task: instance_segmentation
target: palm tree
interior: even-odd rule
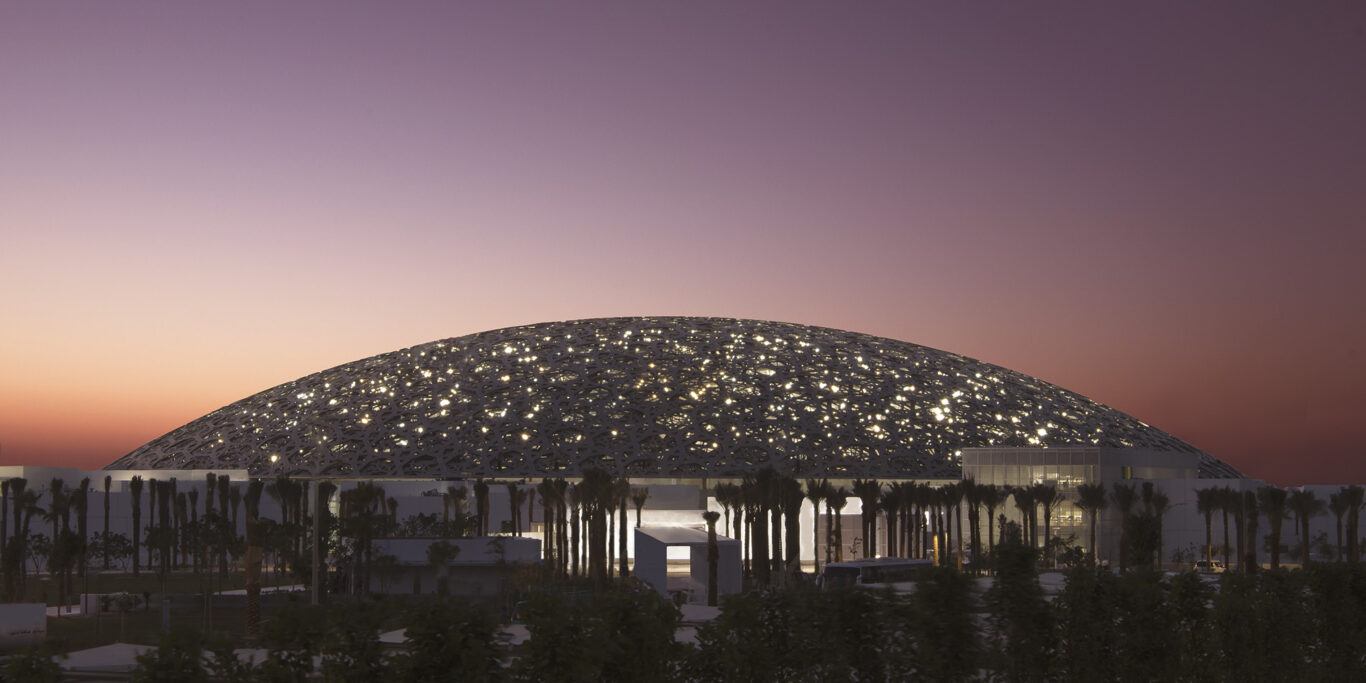
[[[231,533],[231,539],[237,539],[243,535],[239,533],[238,516],[239,507],[243,501],[243,494],[240,487],[232,485],[230,479],[227,475],[220,475],[217,479],[219,514],[226,520],[230,521]],[[229,550],[224,546],[218,554],[219,570],[220,576],[227,576]]]
[[[755,512],[753,528],[754,544],[754,571],[756,580],[765,585],[770,585],[773,581],[773,557],[779,555],[779,548],[771,544],[773,540],[770,527],[769,518],[771,510],[775,507],[775,495],[778,477],[777,472],[770,467],[765,467],[755,475],[752,491]]]
[[[942,565],[944,561],[944,551],[947,543],[942,539],[943,529],[943,521],[944,491],[939,487],[931,487],[927,486],[924,495],[925,505],[929,513],[928,534],[927,542],[931,547],[936,565]]]
[[[1252,572],[1260,568],[1259,555],[1257,547],[1257,530],[1259,514],[1259,507],[1257,494],[1253,491],[1248,491],[1243,493],[1244,503],[1244,520],[1247,525],[1246,538],[1248,562],[1246,566],[1247,571]]]
[[[193,571],[197,574],[199,573],[203,558],[202,532],[200,528],[198,510],[198,503],[199,493],[197,489],[191,489],[188,493],[189,499],[190,525],[194,530],[195,544],[194,553],[192,557]]]
[[[36,513],[42,515],[46,512],[38,506],[39,494],[32,490],[27,490],[27,479],[17,477],[10,480],[10,499],[14,508],[13,518],[14,532],[9,542],[6,571],[8,584],[6,588],[12,601],[19,601],[25,593],[26,583],[26,573],[25,564],[28,547],[27,542],[32,515]]]
[[[849,492],[843,487],[836,487],[827,497],[827,506],[835,511],[834,528],[835,561],[843,562],[842,529],[842,510],[847,503]]]
[[[800,574],[800,508],[806,496],[799,482],[793,477],[784,477],[781,484],[780,495],[783,512],[787,542],[785,558],[786,562],[786,569],[785,574]]]
[[[148,478],[148,500],[149,508],[148,513],[149,521],[148,525],[150,529],[156,525],[157,518],[156,511],[158,500],[158,482],[156,478]],[[147,562],[149,569],[153,566],[155,558],[153,554],[155,549],[149,531],[149,537],[147,547]],[[138,551],[136,543],[134,547],[134,552]]]
[[[614,487],[614,496],[617,503],[618,515],[619,576],[625,578],[629,575],[627,531],[628,527],[627,514],[627,507],[631,492],[629,481],[624,477],[616,480]]]
[[[1235,500],[1239,493],[1225,485],[1224,488],[1218,489],[1218,494],[1214,497],[1218,504],[1218,509],[1224,517],[1224,568],[1232,568],[1232,564],[1229,564],[1228,557],[1228,552],[1232,549],[1232,545],[1228,541],[1228,515],[1235,507]]]
[[[250,481],[245,498],[246,510],[246,522],[247,552],[245,560],[245,576],[247,600],[245,618],[245,634],[249,640],[254,640],[259,635],[260,611],[260,581],[262,558],[262,531],[259,516],[259,503],[264,484],[260,479]]]
[[[1236,566],[1240,572],[1246,569],[1245,558],[1246,560],[1244,540],[1246,529],[1246,521],[1244,517],[1245,509],[1244,499],[1241,491],[1229,488],[1225,492],[1224,504],[1233,517],[1235,532],[1235,541],[1237,561]]]
[[[475,496],[476,504],[477,527],[478,527],[477,535],[482,536],[488,536],[488,498],[489,486],[483,479],[479,479],[474,482],[473,488]]]
[[[599,591],[604,587],[607,575],[606,549],[607,543],[605,511],[611,506],[612,494],[612,478],[604,471],[597,468],[589,468],[584,473],[582,482],[575,488],[580,492],[581,501],[585,509],[584,513],[588,519],[588,546],[589,556],[588,571]]]
[[[964,478],[961,484],[964,499],[968,508],[969,536],[969,544],[974,566],[980,561],[980,508],[982,503],[981,498],[984,487],[977,484],[973,478]]]
[[[1328,506],[1330,511],[1335,515],[1336,521],[1336,559],[1340,562],[1344,559],[1343,538],[1343,526],[1344,516],[1347,511],[1348,501],[1346,497],[1342,492],[1331,494]]]
[[[1218,507],[1218,487],[1209,487],[1195,490],[1196,498],[1197,512],[1204,517],[1206,534],[1205,559],[1207,563],[1212,564],[1212,514]]]
[[[945,531],[946,549],[950,549],[954,552],[955,566],[960,566],[963,548],[961,505],[963,497],[963,489],[961,484],[949,484],[940,488],[946,515],[946,526]],[[954,544],[954,529],[955,519],[957,524],[957,540]]]
[[[1021,527],[1028,541],[1028,546],[1032,549],[1036,549],[1036,534],[1031,520],[1036,516],[1036,504],[1033,498],[1033,490],[1026,486],[1010,488],[1010,494],[1014,501],[1015,506],[1021,515]]]
[[[1085,512],[1089,519],[1090,535],[1089,548],[1091,552],[1092,565],[1098,564],[1097,530],[1098,514],[1107,507],[1108,503],[1105,487],[1100,484],[1082,484],[1077,487],[1078,497],[1077,506]]]
[[[559,561],[555,539],[556,524],[555,520],[557,505],[555,500],[556,492],[553,480],[544,477],[540,484],[536,486],[536,491],[540,494],[543,516],[543,556],[550,561],[552,568],[558,571],[558,565]]]
[[[568,555],[569,551],[568,536],[568,504],[567,497],[569,489],[569,484],[564,478],[554,480],[554,484],[556,508],[556,518],[558,529],[556,533],[557,545],[557,554],[559,558],[559,571],[563,576],[568,574]]]
[[[852,482],[852,494],[859,498],[861,503],[861,512],[860,516],[863,554],[865,558],[873,558],[876,553],[876,520],[879,500],[881,496],[881,484],[875,479],[866,480],[857,479]]]
[[[825,515],[826,521],[826,555],[825,560],[827,564],[836,560],[839,550],[835,540],[836,527],[835,520],[835,513],[832,503],[832,498],[836,489],[831,485],[827,484],[825,495],[826,511]]]
[[[217,485],[217,477],[214,473],[210,472],[205,474],[205,514],[213,512],[215,507],[214,498]]]
[[[766,500],[767,478],[771,476],[771,470],[766,469],[754,476],[747,475],[741,484],[748,522],[748,536],[751,558],[751,570],[756,581],[762,585],[768,585],[770,581],[768,550],[767,513],[765,506]]]
[[[830,486],[828,480],[807,479],[806,496],[811,502],[813,507],[813,574],[820,574],[819,552],[819,537],[820,503],[827,497]]]
[[[1055,508],[1066,499],[1058,490],[1056,484],[1044,483],[1040,482],[1031,486],[1033,500],[1035,505],[1042,508],[1044,525],[1043,548],[1045,555],[1045,566],[1054,566],[1052,551],[1051,519]]]
[[[1120,565],[1121,571],[1127,569],[1128,564],[1128,539],[1127,535],[1129,524],[1129,520],[1138,497],[1137,491],[1133,485],[1114,483],[1112,487],[1112,499],[1120,514],[1121,529],[1120,536]]]
[[[723,483],[718,483],[713,488],[713,496],[718,504],[723,508],[724,514],[724,522],[723,527],[729,532],[731,524],[731,513],[738,495],[738,487],[733,484]]]
[[[1157,539],[1157,562],[1159,569],[1162,565],[1163,541],[1163,524],[1166,513],[1170,510],[1171,505],[1170,496],[1159,490],[1152,494],[1150,502],[1152,513],[1156,523]]]
[[[157,539],[157,546],[159,561],[158,572],[164,583],[171,569],[171,549],[173,537],[172,514],[174,481],[169,481],[158,482],[157,492],[158,499],[157,510],[159,533]]]
[[[529,533],[533,529],[534,523],[535,500],[537,493],[537,487],[533,485],[529,488],[524,490],[523,502],[525,502],[527,510],[526,529]]]
[[[1273,570],[1280,567],[1280,552],[1282,528],[1282,523],[1285,517],[1285,510],[1288,494],[1285,490],[1272,486],[1266,486],[1259,489],[1256,494],[1263,512],[1267,517],[1270,529],[1270,565]]]
[[[708,574],[707,605],[714,608],[717,604],[718,558],[718,546],[716,528],[716,522],[720,517],[719,513],[710,510],[703,513],[703,517],[707,524],[708,530]]]
[[[776,585],[782,585],[783,576],[782,565],[783,552],[782,537],[783,530],[782,521],[783,510],[782,491],[785,477],[775,472],[765,492],[770,518],[769,528],[771,536],[771,544],[770,577]]]
[[[636,528],[641,528],[641,520],[643,507],[649,496],[649,492],[648,488],[632,488],[630,494],[630,498],[634,506],[636,514]]]
[[[987,510],[988,549],[988,553],[994,553],[995,523],[995,510],[1005,503],[1005,491],[1001,487],[993,485],[979,485],[979,497],[983,505]]]
[[[505,486],[507,493],[509,507],[511,531],[513,536],[520,536],[520,509],[521,503],[525,501],[525,494],[520,491],[516,482],[506,482]]]
[[[50,480],[49,489],[50,504],[47,517],[52,523],[52,541],[55,547],[60,535],[61,527],[66,526],[65,520],[69,518],[69,508],[70,504],[64,488],[64,481],[60,478],[55,477]]]
[[[52,522],[52,549],[48,558],[48,571],[50,579],[57,585],[58,605],[69,605],[67,598],[67,584],[65,575],[71,561],[66,540],[71,502],[64,488],[64,481],[60,478],[55,477],[50,480],[49,489],[50,504],[46,518]]]
[[[8,544],[9,533],[8,528],[9,505],[10,499],[10,487],[9,480],[0,480],[0,549],[5,548]]]
[[[141,495],[144,483],[143,478],[135,474],[129,481],[129,490],[131,494],[132,522],[133,528],[132,532],[133,558],[133,575],[138,576],[140,567],[139,556],[141,529]]]
[[[110,568],[110,559],[108,551],[110,500],[110,493],[112,478],[110,475],[105,475],[103,482],[103,488],[104,492],[103,503],[103,532],[101,538],[102,542],[101,547],[105,550],[103,560],[103,569],[107,572]],[[3,527],[3,522],[0,522],[0,527]]]
[[[362,593],[369,590],[373,548],[373,539],[382,531],[386,521],[386,501],[384,489],[369,481],[358,483],[354,488],[343,492],[340,497],[341,534],[356,539],[356,565],[352,574],[352,593]]]
[[[879,502],[879,507],[884,513],[886,521],[886,554],[890,557],[899,557],[897,545],[898,535],[897,517],[901,504],[902,488],[899,483],[893,483],[888,486],[881,496]]]
[[[73,492],[72,505],[77,515],[77,526],[79,539],[79,563],[78,567],[79,577],[86,577],[88,518],[88,496],[90,480],[87,476],[81,480],[77,489]]]
[[[1359,543],[1360,534],[1359,525],[1360,513],[1366,493],[1366,489],[1360,486],[1347,486],[1341,490],[1346,500],[1347,510],[1347,522],[1346,526],[1347,536],[1347,554],[1349,562],[1356,563],[1360,560]]]
[[[576,486],[568,489],[566,496],[569,509],[569,527],[571,535],[570,544],[571,575],[577,577],[580,572],[580,512],[581,504],[580,487]]]
[[[173,564],[177,568],[183,568],[185,560],[185,533],[187,518],[187,497],[185,493],[176,493],[174,507],[174,515],[175,531],[173,540],[174,544],[173,550],[177,558]]]
[[[1302,546],[1302,566],[1307,567],[1310,562],[1310,521],[1313,517],[1321,515],[1325,512],[1325,503],[1318,499],[1312,490],[1302,488],[1293,492],[1289,496],[1289,507],[1296,517],[1297,529],[1300,533]]]

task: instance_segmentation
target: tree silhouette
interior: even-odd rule
[[[718,556],[718,544],[716,530],[716,524],[720,516],[716,511],[705,511],[703,516],[708,528],[708,574],[707,605],[713,607],[717,606]]]
[[[1325,503],[1318,499],[1312,490],[1302,488],[1290,493],[1288,503],[1289,508],[1295,516],[1296,522],[1302,545],[1302,567],[1309,567],[1311,554],[1310,523],[1312,518],[1323,514],[1325,510]]]
[[[1336,520],[1336,559],[1340,562],[1345,559],[1343,540],[1344,516],[1346,515],[1349,502],[1345,494],[1341,492],[1330,494],[1329,509],[1335,516]]]
[[[1138,495],[1134,486],[1117,483],[1112,485],[1112,500],[1120,514],[1121,529],[1120,546],[1120,565],[1121,571],[1127,569],[1129,561],[1129,542],[1128,535],[1130,524],[1130,520]]]
[[[1213,561],[1212,548],[1212,514],[1218,507],[1218,487],[1208,487],[1195,490],[1196,497],[1197,513],[1203,516],[1205,523],[1205,561],[1211,565]]]
[[[1086,513],[1089,519],[1089,547],[1092,565],[1098,565],[1097,532],[1098,514],[1108,506],[1108,500],[1104,486],[1100,484],[1082,484],[1077,487],[1078,497],[1077,505]]]
[[[1347,509],[1347,518],[1346,522],[1347,540],[1346,547],[1348,562],[1357,563],[1360,558],[1359,544],[1360,534],[1359,523],[1360,513],[1366,494],[1366,489],[1360,486],[1348,486],[1341,489],[1341,493],[1344,497]]]
[[[836,550],[835,561],[843,562],[842,525],[842,510],[847,504],[849,493],[844,487],[836,487],[827,498],[827,504],[829,508],[833,508],[835,514],[834,523],[834,543]]]
[[[1282,530],[1282,523],[1285,517],[1285,511],[1288,495],[1285,490],[1272,486],[1263,486],[1256,492],[1262,512],[1267,518],[1270,531],[1270,564],[1272,570],[1280,567],[1280,553]]]
[[[820,480],[808,479],[806,486],[806,498],[811,501],[813,509],[813,574],[820,574],[819,542],[819,524],[821,515],[820,504],[828,496],[830,487],[829,481],[825,479]],[[721,503],[726,510],[728,519],[729,513],[729,503]],[[719,495],[717,502],[721,502]]]
[[[103,506],[103,529],[101,538],[107,542],[109,533],[110,493],[112,478],[110,475],[105,475],[103,482],[104,497],[102,502]],[[107,572],[110,568],[110,558],[106,552],[103,559],[103,569]]]
[[[1031,486],[1032,497],[1035,505],[1042,508],[1044,525],[1043,546],[1045,566],[1053,567],[1054,563],[1052,548],[1051,520],[1054,509],[1066,499],[1058,490],[1056,484],[1044,483],[1038,483]]]

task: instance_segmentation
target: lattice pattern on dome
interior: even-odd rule
[[[206,415],[139,448],[109,465],[109,469],[246,469],[260,475],[439,478],[577,476],[590,465],[636,477],[735,477],[768,466],[800,477],[958,478],[960,448],[972,446],[1099,445],[1201,453],[1189,444],[1091,400],[1029,376],[950,353],[908,343],[830,329],[762,321],[704,318],[618,318],[535,324],[437,341],[341,365],[267,390]],[[1202,453],[1201,476],[1241,476],[1236,470]]]

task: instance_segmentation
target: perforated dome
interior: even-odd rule
[[[1202,477],[1239,477],[1236,470],[1178,439],[1115,410],[1035,378],[955,354],[895,340],[795,324],[732,319],[663,317],[596,319],[527,325],[432,342],[334,367],[267,390],[220,409],[152,441],[112,463],[107,469],[245,469],[256,475],[440,478],[578,476],[591,465],[633,477],[736,477],[768,466],[800,477],[958,478],[961,448],[977,446],[1093,445],[1199,453]]]

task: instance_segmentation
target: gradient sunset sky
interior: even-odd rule
[[[0,9],[0,463],[97,468],[166,431],[259,390],[347,361],[439,338],[540,321],[623,315],[706,315],[779,320],[858,331],[946,349],[1037,376],[1100,401],[1183,438],[1252,476],[1281,484],[1366,482],[1366,4],[1351,1],[1239,2],[850,3],[826,2],[352,3],[14,2]]]

